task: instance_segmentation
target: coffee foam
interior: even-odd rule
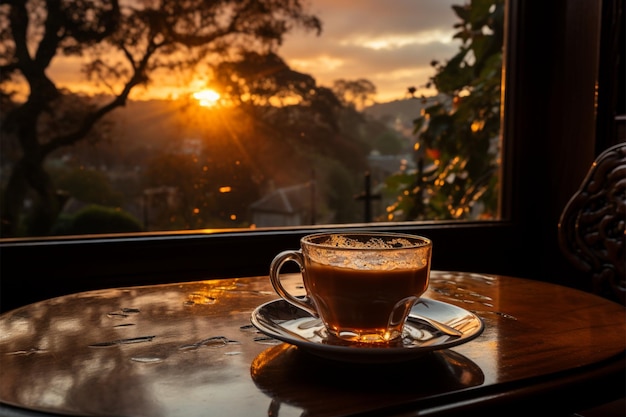
[[[370,249],[388,249],[408,247],[412,247],[416,245],[405,238],[395,238],[385,241],[384,239],[376,237],[372,237],[367,241],[365,242],[342,235],[331,235],[328,240],[323,244],[330,246],[341,248]]]
[[[427,265],[429,252],[428,248],[404,238],[383,239],[378,237],[370,237],[366,242],[341,235],[333,235],[323,243],[323,247],[309,247],[308,255],[313,261],[329,266],[362,270],[371,270],[384,271],[388,270],[422,268]],[[367,249],[361,252],[357,249]],[[395,249],[387,251],[383,249]]]

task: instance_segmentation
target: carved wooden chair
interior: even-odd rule
[[[559,245],[566,258],[577,268],[591,275],[591,292],[626,305],[626,237],[625,233],[626,213],[626,143],[620,143],[607,149],[596,158],[579,189],[570,200],[562,212],[558,227]]]
[[[559,244],[562,252],[572,265],[591,276],[591,286],[590,290],[594,293],[626,305],[626,233],[625,229],[626,217],[626,143],[620,143],[607,149],[596,158],[580,187],[567,204],[562,212],[558,227]],[[624,416],[626,412],[626,397],[615,401],[573,414],[569,417],[610,417]]]

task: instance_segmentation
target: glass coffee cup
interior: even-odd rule
[[[300,241],[300,249],[283,251],[274,258],[270,267],[270,280],[277,294],[290,303],[321,319],[329,333],[344,340],[357,343],[388,343],[400,337],[411,309],[428,287],[433,243],[427,238],[408,234],[375,232],[322,233],[305,236]],[[281,283],[280,272],[285,262],[295,262],[301,270],[306,294],[303,298],[297,297],[288,292]]]

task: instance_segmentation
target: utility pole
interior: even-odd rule
[[[310,189],[310,224],[315,226],[316,222],[316,215],[317,217],[316,210],[316,176],[314,168],[311,172]]]
[[[381,199],[381,194],[372,194],[371,187],[371,176],[369,171],[366,171],[364,175],[364,192],[356,196],[356,199],[364,201],[364,222],[368,223],[372,221],[371,206],[372,201]]]

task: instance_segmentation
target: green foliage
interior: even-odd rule
[[[60,216],[53,228],[52,235],[71,235],[117,233],[122,233],[139,232],[143,230],[140,222],[128,213],[116,208],[96,205],[89,205],[79,211],[74,215],[64,215]]]
[[[147,165],[144,174],[145,199],[151,194],[150,200],[144,200],[151,229],[166,230],[232,227],[246,226],[245,222],[248,206],[259,197],[257,188],[248,164],[243,161],[243,157],[234,146],[224,143],[221,147],[214,146],[210,149],[201,150],[197,154],[179,153],[161,153],[154,156]],[[212,141],[213,137],[206,137],[204,142],[207,149]]]
[[[383,155],[397,155],[402,153],[406,151],[405,144],[402,140],[397,133],[391,130],[387,130],[376,136],[373,140],[372,147]]]
[[[110,182],[104,173],[98,171],[89,169],[77,168],[50,170],[51,175],[58,189],[62,190],[72,197],[82,202],[102,205],[115,206],[122,204],[123,200],[123,196],[112,188]]]
[[[461,21],[454,26],[460,30],[454,36],[462,42],[457,54],[444,64],[434,61],[436,75],[430,80],[439,92],[450,98],[451,104],[440,102],[425,108],[421,116],[414,121],[414,129],[417,139],[414,155],[417,169],[400,173],[388,179],[386,186],[397,195],[397,200],[388,210],[395,215],[394,220],[470,219],[477,214],[471,212],[474,207],[482,219],[497,216],[497,201],[498,179],[497,175],[500,126],[501,82],[504,12],[504,0],[472,0],[468,5],[453,7],[454,12]]]
[[[317,200],[326,201],[333,215],[333,222],[338,223],[352,223],[362,221],[362,203],[356,201],[354,197],[359,191],[360,184],[355,184],[354,176],[341,161],[320,158],[315,162],[319,172],[317,176],[320,181],[319,192],[323,198]],[[321,211],[319,207],[317,211]]]

